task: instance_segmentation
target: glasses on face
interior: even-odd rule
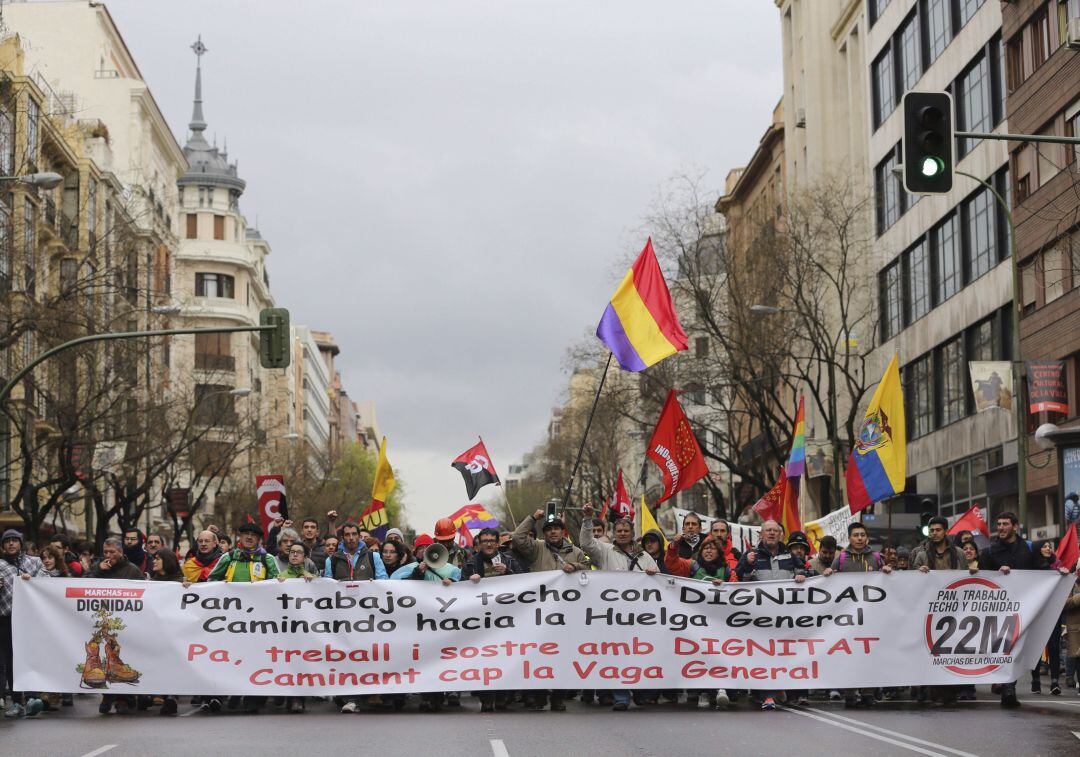
[[[479,540],[479,544],[484,545],[491,546],[495,546],[498,544],[497,540],[487,539]]]

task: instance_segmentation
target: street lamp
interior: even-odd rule
[[[299,439],[299,434],[295,432],[291,432],[286,434],[279,437],[281,440],[292,441]]]
[[[750,306],[749,310],[751,313],[764,315],[769,314],[777,314],[783,311],[782,309],[777,307],[758,304]]]
[[[182,311],[182,307],[176,303],[172,305],[168,305],[152,306],[150,309],[152,313],[160,315],[174,315],[179,313]]]
[[[40,172],[21,176],[4,176],[0,177],[0,181],[15,181],[32,186],[47,190],[50,190],[58,186],[63,180],[63,176],[54,172]]]

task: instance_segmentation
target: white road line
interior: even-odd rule
[[[941,752],[928,750],[910,743],[898,740],[884,735],[880,735],[831,719],[827,718],[805,711],[796,709],[779,704],[779,709],[801,716],[817,720],[828,725],[884,742],[931,757],[947,757]]]
[[[81,757],[96,757],[96,756],[104,753],[116,748],[117,744],[108,744],[110,745],[105,745],[85,754],[81,755]]]
[[[1080,739],[1080,732],[1076,731],[1072,731],[1073,735]]]
[[[926,741],[906,734],[894,731],[860,720],[844,716],[828,711],[808,707],[804,709],[846,722],[855,724],[862,728],[867,728],[896,737],[937,749],[961,757],[978,757],[977,755],[947,747],[938,743]]]
[[[493,755],[493,757],[509,757],[509,753],[504,743],[501,739],[489,739]]]
[[[196,706],[189,711],[179,714],[179,717],[187,717],[192,715],[202,710],[202,706]]]

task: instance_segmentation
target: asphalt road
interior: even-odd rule
[[[413,703],[402,713],[365,711],[343,716],[327,701],[310,702],[307,713],[290,715],[271,708],[258,715],[201,713],[182,699],[178,717],[163,717],[148,711],[123,717],[97,715],[97,696],[77,696],[75,706],[29,719],[0,722],[0,755],[78,757],[235,755],[432,754],[441,757],[526,757],[571,754],[586,757],[689,757],[720,754],[761,755],[923,755],[949,757],[1080,754],[1080,698],[1074,692],[1057,697],[1022,694],[1023,708],[1007,711],[981,686],[978,701],[935,710],[907,701],[881,703],[875,710],[847,710],[841,705],[814,700],[808,707],[762,712],[742,701],[726,711],[700,711],[689,705],[664,704],[620,713],[571,701],[565,713],[512,711],[481,715],[477,699],[465,698],[461,709],[421,715]]]

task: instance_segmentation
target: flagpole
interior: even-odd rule
[[[607,359],[592,405],[587,421],[583,436],[578,450],[562,503],[562,510],[566,508],[569,501],[573,485],[580,462],[598,403],[612,359],[613,353],[609,351]]]

